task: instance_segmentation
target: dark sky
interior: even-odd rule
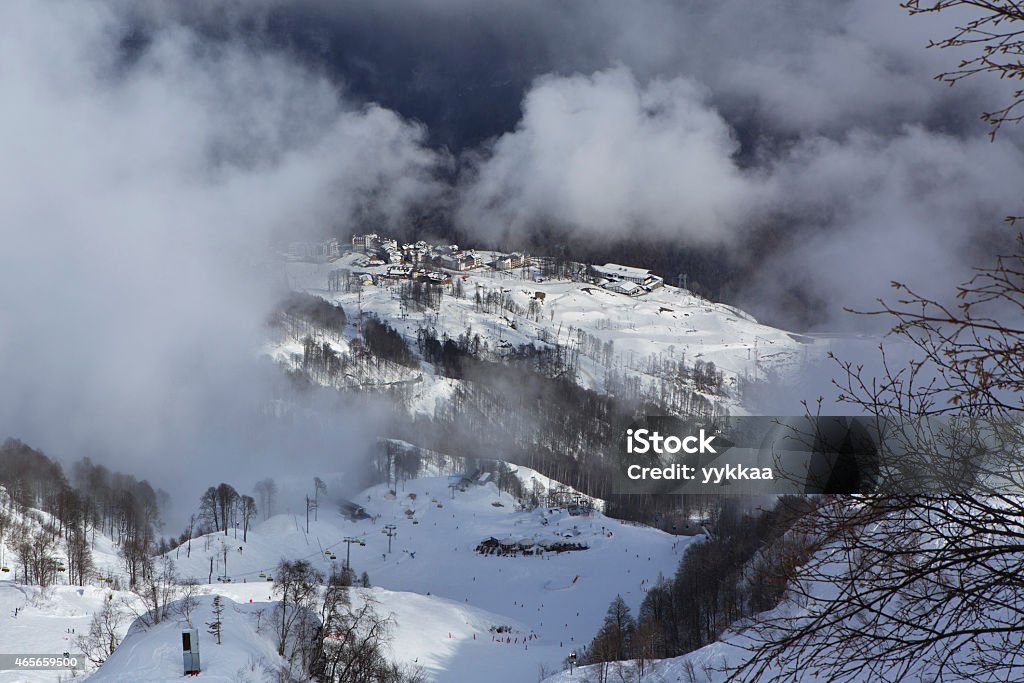
[[[1018,131],[1008,131],[997,146],[989,144],[979,115],[1008,97],[1005,85],[977,78],[950,90],[933,76],[956,65],[962,54],[924,48],[930,38],[943,37],[963,14],[910,17],[895,2],[787,0],[765,2],[658,0],[624,3],[607,0],[453,0],[361,2],[264,0],[256,3],[184,3],[170,17],[165,8],[135,15],[145,34],[178,22],[201,33],[209,44],[242,44],[254,53],[281,52],[334,84],[351,107],[374,102],[422,129],[424,145],[440,156],[435,171],[450,187],[387,228],[450,235],[493,246],[566,244],[579,257],[602,259],[618,254],[668,275],[687,272],[714,294],[745,306],[769,321],[793,327],[857,327],[842,311],[843,306],[865,306],[886,292],[890,279],[908,279],[946,289],[1009,240],[999,220],[1013,210],[1022,166]]]

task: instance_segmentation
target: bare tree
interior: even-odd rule
[[[257,482],[254,490],[259,500],[258,507],[263,513],[264,519],[268,519],[273,514],[274,500],[277,489],[276,484],[270,477]]]
[[[155,566],[145,574],[143,578],[133,586],[133,591],[141,600],[143,611],[137,615],[142,623],[149,625],[160,624],[168,615],[171,604],[176,598],[179,592],[179,586],[173,560],[166,556],[162,556],[155,562]]]
[[[941,302],[895,282],[899,300],[872,313],[893,318],[892,335],[916,349],[917,357],[904,366],[893,362],[882,345],[882,372],[874,377],[861,366],[841,361],[840,398],[895,427],[895,439],[916,470],[928,465],[938,467],[945,494],[932,489],[830,500],[804,521],[804,531],[819,538],[818,550],[790,583],[791,599],[800,609],[799,615],[764,617],[755,630],[760,637],[749,660],[731,675],[734,680],[799,680],[802,671],[812,670],[830,680],[1024,680],[1024,497],[1024,435],[1019,425],[1024,403],[1024,243],[1019,237],[1016,252],[999,258],[957,289],[955,302]],[[951,85],[984,73],[1017,82],[1024,79],[1024,6],[1015,0],[908,0],[901,4],[913,14],[954,11],[963,18],[952,34],[929,45],[966,52],[957,69],[936,76]],[[1008,105],[981,115],[992,127],[992,139],[1005,122],[1020,122],[1024,89],[1014,88]]]
[[[899,299],[871,313],[893,319],[892,335],[916,349],[916,358],[904,366],[893,362],[882,345],[882,372],[874,377],[858,364],[840,361],[840,399],[895,426],[895,439],[914,470],[934,473],[914,480],[914,484],[944,483],[944,493],[923,485],[921,494],[909,489],[896,494],[832,500],[807,518],[804,532],[819,539],[819,550],[789,585],[794,600],[805,608],[799,619],[769,618],[758,627],[763,642],[734,678],[797,680],[800,666],[825,670],[832,681],[865,677],[976,680],[1016,680],[1024,677],[1024,509],[1022,437],[1018,424],[1024,405],[1024,242],[1019,237],[1016,252],[999,258],[957,289],[953,303],[924,296],[902,283],[894,283]],[[1014,0],[908,0],[902,4],[913,14],[961,11],[965,20],[947,37],[930,45],[967,52],[957,68],[936,77],[952,85],[968,77],[988,73],[1017,82],[1024,78],[1024,7]],[[1004,123],[1020,121],[1024,90],[1014,88],[1008,105],[981,116],[993,126],[992,138]]]
[[[187,548],[186,557],[189,558],[191,550],[191,542],[193,538],[194,534],[195,524],[196,518],[194,514],[190,516],[189,521],[189,525],[187,531]]]
[[[1007,319],[1017,321],[1024,312],[1024,239],[1018,237],[1016,253],[999,257],[993,267],[980,269],[972,279],[957,289],[955,304],[945,303],[920,295],[902,283],[892,283],[901,296],[895,306],[883,303],[881,309],[869,314],[889,316],[896,321],[891,333],[919,350],[918,358],[905,367],[892,367],[883,348],[883,377],[866,377],[863,366],[841,361],[842,378],[837,384],[842,391],[840,400],[871,410],[872,414],[930,416],[940,415],[1003,416],[1018,414],[1024,410],[1024,325],[1005,323]]]
[[[201,497],[200,504],[200,519],[213,527],[214,531],[219,531],[221,528],[221,518],[219,514],[219,507],[217,503],[217,493],[216,488],[211,486],[204,493]]]
[[[14,522],[13,517],[0,509],[0,565],[6,565],[6,559],[5,555],[6,543],[8,532],[14,527]],[[3,492],[0,492],[0,501],[3,497]]]
[[[65,547],[68,560],[69,583],[76,583],[81,586],[85,584],[93,569],[92,553],[88,543],[87,534],[83,528],[76,525],[68,529],[66,536]]]
[[[586,659],[587,663],[594,663],[599,664],[608,662],[626,660],[632,656],[633,641],[636,629],[636,624],[628,607],[620,595],[617,595],[609,606],[602,626],[590,645]]]
[[[226,483],[220,483],[215,490],[215,502],[220,514],[220,519],[223,526],[225,536],[228,534],[229,528],[232,524],[237,503],[239,499],[239,495],[235,489],[230,485]]]
[[[114,601],[112,593],[107,593],[102,606],[93,616],[88,633],[81,636],[77,639],[77,645],[93,664],[100,665],[112,654],[120,642],[120,631],[126,615],[119,604]]]
[[[54,582],[59,565],[55,555],[59,534],[57,528],[52,525],[37,525],[30,522],[16,527],[13,535],[14,551],[22,566],[25,583],[34,583],[45,589]]]
[[[358,606],[353,604],[349,578],[340,573],[334,573],[329,580],[320,614],[323,628],[312,672],[321,680],[333,683],[358,683],[373,681],[388,683],[416,680],[416,672],[405,672],[387,659],[386,649],[393,620],[377,612],[375,602],[364,594]]]
[[[263,608],[261,608],[253,611],[252,613],[255,618],[256,624],[255,628],[257,633],[261,633],[263,619],[267,611]]]
[[[323,574],[317,570],[306,560],[282,561],[278,565],[275,571],[274,593],[280,597],[280,601],[275,607],[275,619],[278,641],[278,654],[285,657],[293,627],[305,613],[311,611],[317,594],[317,590],[324,580]]]
[[[875,680],[938,680],[979,681],[1024,679],[1024,467],[1024,434],[1019,425],[1024,406],[1024,327],[1002,321],[1019,320],[1024,308],[1024,245],[1017,254],[1001,258],[958,289],[955,303],[944,303],[918,295],[897,283],[902,299],[878,311],[895,319],[893,334],[918,350],[918,357],[902,368],[884,359],[881,376],[869,376],[863,367],[840,361],[842,400],[880,418],[894,447],[885,446],[897,471],[920,472],[902,487],[867,496],[831,498],[800,523],[802,534],[817,541],[817,552],[793,576],[787,590],[799,613],[764,615],[755,630],[759,637],[750,660],[733,673],[734,680],[798,681],[811,668],[832,681]]]
[[[254,499],[248,495],[242,495],[239,502],[240,512],[242,517],[243,535],[243,542],[247,542],[247,533],[253,518],[257,513],[257,508]]]
[[[901,4],[912,14],[938,13],[948,11],[966,19],[947,37],[931,41],[928,47],[949,48],[966,52],[956,68],[938,75],[937,79],[951,85],[971,76],[989,74],[1018,82],[1024,78],[1024,13],[1024,7],[1016,0],[907,0]],[[1009,104],[999,109],[983,113],[981,118],[993,126],[991,133],[993,139],[1003,123],[1020,121],[1024,116],[1017,111],[1024,100],[1024,89],[1013,89]]]
[[[196,579],[192,578],[188,578],[180,583],[178,592],[179,597],[176,603],[176,608],[191,628],[193,625],[191,618],[193,612],[198,605],[198,596],[204,591]]]

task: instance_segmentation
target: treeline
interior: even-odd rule
[[[340,338],[347,323],[347,317],[343,308],[319,297],[302,292],[292,292],[278,305],[272,322],[285,326],[293,338],[300,339],[318,330],[329,332],[336,338]]]
[[[634,659],[641,669],[646,660],[680,656],[716,641],[726,628],[737,621],[777,606],[795,569],[809,557],[810,543],[803,537],[788,533],[796,520],[810,513],[816,504],[812,498],[791,496],[782,498],[769,510],[742,510],[738,501],[726,498],[720,508],[714,535],[687,547],[674,578],[660,580],[650,587],[635,619],[620,598],[613,601],[604,624],[586,651],[584,662],[594,664]]]
[[[321,384],[337,386],[344,383],[347,371],[365,369],[371,365],[386,373],[407,373],[407,368],[418,368],[419,361],[399,332],[372,314],[366,314],[361,324],[361,337],[353,345],[351,354],[337,350],[328,342],[310,334],[303,338],[303,351],[301,359],[297,359],[297,365],[308,377]]]
[[[372,315],[368,315],[364,317],[363,329],[364,341],[369,351],[376,357],[408,367],[418,367],[419,363],[401,335],[389,325]]]
[[[247,541],[247,531],[256,520],[257,508],[255,498],[246,494],[241,494],[232,486],[223,482],[215,487],[211,485],[201,497],[199,514],[202,525],[200,535],[212,531],[223,531],[226,536],[230,529],[241,527],[243,535],[243,542]]]
[[[427,471],[433,472],[445,470],[455,466],[455,459],[449,454],[436,452],[408,443],[383,438],[378,443],[378,450],[372,460],[369,475],[362,483],[367,486],[383,483],[396,489],[401,482],[417,478]],[[467,476],[475,473],[478,477],[487,474],[487,481],[495,484],[499,491],[507,493],[519,500],[525,508],[565,506],[571,504],[590,505],[590,500],[579,500],[580,495],[560,482],[548,489],[535,479],[532,487],[525,486],[513,467],[501,460],[482,458],[463,458],[462,466]]]
[[[435,411],[433,420],[417,420],[408,439],[454,455],[491,457],[529,466],[590,496],[609,500],[609,512],[619,517],[651,524],[670,530],[693,512],[710,515],[715,513],[716,501],[694,496],[652,500],[652,496],[619,496],[611,494],[611,483],[621,429],[639,415],[664,413],[664,406],[647,399],[647,392],[597,392],[580,386],[574,377],[579,357],[574,349],[561,345],[539,347],[525,346],[510,350],[500,361],[485,360],[487,345],[470,328],[456,338],[439,337],[433,328],[420,328],[417,337],[418,352],[443,375],[462,380],[445,404]],[[719,405],[691,388],[685,403],[691,414],[711,421],[726,414]]]
[[[638,416],[668,412],[690,414],[711,422],[728,413],[706,394],[721,391],[721,372],[711,363],[662,362],[648,367],[664,377],[647,378],[646,385],[610,371],[604,392],[582,388],[577,381],[581,349],[597,349],[596,341],[576,333],[569,338],[582,343],[525,345],[494,354],[480,334],[468,328],[458,336],[439,335],[435,327],[420,327],[412,349],[402,335],[384,321],[369,314],[363,321],[366,354],[341,354],[328,343],[306,338],[300,367],[309,377],[327,385],[345,386],[337,380],[347,372],[360,377],[359,364],[377,365],[388,371],[417,366],[420,358],[434,366],[440,375],[461,380],[444,403],[438,405],[431,419],[418,414],[409,421],[398,414],[391,435],[454,455],[494,458],[528,466],[594,497],[609,500],[609,512],[620,518],[652,524],[669,531],[694,513],[704,516],[714,515],[716,503],[694,496],[673,499],[611,495],[613,457],[622,428]],[[409,400],[410,382],[397,382],[382,387],[400,401]],[[599,353],[611,358],[613,345],[602,345]]]
[[[151,556],[156,543],[156,533],[160,526],[160,505],[167,493],[155,491],[149,483],[93,463],[87,458],[72,465],[70,482],[60,464],[18,440],[7,440],[0,447],[0,501],[4,502],[9,512],[16,513],[25,523],[16,523],[14,515],[5,515],[6,521],[0,527],[0,540],[13,547],[21,565],[21,578],[27,583],[47,585],[53,582],[59,573],[68,572],[69,582],[82,585],[90,578],[92,571],[90,541],[98,530],[109,536],[118,546],[132,585],[152,570]],[[31,514],[32,509],[47,513],[48,517]],[[59,557],[62,551],[67,560],[67,566]]]
[[[711,422],[728,413],[714,397],[724,394],[723,375],[714,364],[698,359],[692,364],[671,354],[636,358],[615,353],[614,343],[570,327],[564,344],[555,339],[535,345],[492,347],[470,327],[455,337],[440,333],[430,324],[418,328],[412,349],[402,334],[375,315],[365,315],[362,324],[364,353],[342,354],[326,342],[306,337],[300,367],[310,378],[330,386],[368,388],[356,377],[394,377],[404,379],[380,385],[400,402],[411,400],[416,377],[405,381],[400,370],[418,366],[420,358],[434,366],[440,376],[461,380],[444,403],[438,405],[431,420],[420,416],[396,423],[393,435],[459,456],[481,455],[530,466],[591,496],[610,500],[610,511],[622,518],[654,524],[669,531],[692,512],[715,514],[714,505],[695,499],[661,501],[639,496],[620,497],[610,494],[613,460],[622,427],[641,414],[688,414]],[[605,365],[607,378],[601,392],[581,387],[577,380],[584,356]],[[430,307],[429,298],[441,291],[440,287],[416,283],[419,287],[403,286],[401,300]],[[491,292],[497,299],[477,301],[477,305],[505,311],[499,292]]]

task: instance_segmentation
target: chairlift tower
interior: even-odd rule
[[[346,552],[346,557],[345,566],[347,569],[351,569],[350,556],[351,545],[354,543],[362,546],[366,545],[365,541],[359,538],[353,537],[345,537],[343,540],[347,547]]]
[[[363,328],[362,322],[363,317],[361,301],[362,287],[360,286],[357,293],[357,323],[356,346],[360,350],[364,347]]]
[[[309,522],[310,510],[318,510],[318,501],[317,501],[306,496],[305,500],[306,502],[306,533],[309,534]]]
[[[754,334],[753,367],[754,373],[754,381],[758,381],[758,373],[759,355],[758,340],[763,341],[774,345],[774,341]]]
[[[397,529],[396,525],[392,524],[387,524],[381,532],[388,536],[388,553],[390,554],[392,550],[392,541],[393,537],[397,536]]]

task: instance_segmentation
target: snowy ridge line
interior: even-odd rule
[[[357,311],[376,316],[394,328],[414,349],[419,329],[435,329],[438,337],[457,338],[468,333],[479,338],[481,359],[500,360],[511,350],[524,347],[553,348],[558,345],[575,359],[575,379],[581,386],[603,393],[621,392],[621,376],[631,377],[630,391],[640,391],[653,399],[663,394],[665,382],[679,382],[677,370],[684,362],[689,372],[699,363],[711,363],[724,374],[724,396],[715,396],[733,412],[742,411],[739,396],[743,383],[761,380],[770,374],[792,374],[806,361],[824,359],[828,344],[811,338],[795,339],[787,332],[759,324],[751,316],[731,306],[699,299],[685,290],[665,285],[636,298],[614,293],[587,282],[547,278],[536,264],[512,272],[500,271],[501,277],[480,268],[453,274],[453,284],[436,287],[440,293],[421,308],[407,301],[403,281],[386,277],[387,267],[359,266],[361,254],[349,254],[330,264],[289,263],[285,266],[291,286],[344,307],[350,319],[341,352],[357,334]],[[423,385],[409,390],[409,410],[432,414],[437,393],[430,386],[440,381],[435,372],[422,372]],[[344,271],[366,273],[363,282],[346,291],[332,274]],[[281,361],[290,357],[281,345],[271,344],[267,351]],[[599,300],[592,293],[602,292]]]

